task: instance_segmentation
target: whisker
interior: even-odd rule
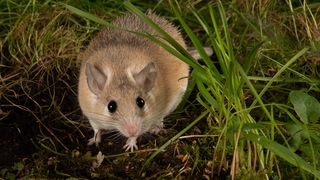
[[[101,114],[93,112],[87,111],[82,111],[85,113],[96,116],[97,118],[98,116],[104,118],[109,118],[109,117],[103,114]]]
[[[83,111],[91,115],[96,120],[100,121],[104,123],[109,123],[113,125],[114,125],[116,121],[113,121],[115,120],[111,117],[107,116],[103,114],[93,113],[95,112]]]
[[[114,134],[110,137],[115,141],[119,141],[122,136],[123,138],[123,135],[119,132],[118,132]]]

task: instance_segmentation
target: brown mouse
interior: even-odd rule
[[[163,119],[177,107],[181,100],[187,88],[188,83],[189,67],[186,63],[180,60],[162,48],[146,38],[115,28],[103,28],[93,39],[86,50],[80,55],[81,65],[79,81],[78,97],[81,109],[84,114],[88,119],[94,131],[94,136],[90,139],[88,144],[98,144],[101,140],[101,130],[115,130],[119,132],[124,136],[128,138],[124,148],[132,151],[137,148],[136,141],[139,136],[147,132],[157,133],[163,126]],[[139,18],[135,15],[128,14],[114,20],[113,24],[121,28],[141,32],[147,32],[155,37],[162,38],[159,34]],[[177,41],[182,47],[187,48],[185,43],[177,28],[164,19],[154,14],[148,14],[149,17]]]

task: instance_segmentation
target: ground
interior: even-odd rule
[[[66,2],[70,7],[51,1],[0,1],[0,131],[0,178],[7,179],[33,178],[56,179],[76,178],[81,179],[139,179],[143,177],[147,179],[229,179],[233,177],[240,179],[299,179],[320,178],[319,166],[320,148],[319,102],[320,92],[320,55],[319,12],[320,4],[316,1],[256,1],[236,0],[224,1],[221,5],[216,1],[173,1],[130,1],[135,5],[131,7],[129,2],[71,0]],[[94,133],[79,107],[77,97],[77,86],[80,63],[78,59],[79,53],[85,49],[92,38],[102,27],[104,22],[86,13],[90,13],[108,22],[128,11],[137,13],[139,9],[145,13],[149,8],[179,27],[183,36],[189,46],[212,47],[215,53],[212,57],[194,62],[191,69],[190,86],[179,108],[166,118],[164,130],[157,135],[147,134],[138,139],[139,150],[132,152],[125,152],[122,148],[126,140],[111,133],[104,134],[102,142],[98,147],[86,145]],[[190,28],[184,26],[183,19]]]

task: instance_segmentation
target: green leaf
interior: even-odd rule
[[[308,172],[313,174],[315,177],[320,178],[320,171],[316,169],[310,164],[299,156],[291,151],[290,149],[278,143],[263,136],[258,135],[254,134],[249,134],[245,136],[245,139],[252,141],[259,144],[268,149],[291,164],[300,168]]]
[[[298,115],[303,123],[307,124],[308,123],[314,123],[319,119],[320,115],[320,104],[317,100],[317,99],[305,93],[298,91],[292,91],[289,96],[289,98],[294,107],[295,111]]]
[[[307,135],[307,133],[305,133],[303,128],[298,124],[292,122],[288,122],[286,126],[289,133],[291,134],[292,138],[290,142],[290,144],[294,151],[296,151],[304,142],[304,140],[308,138]]]
[[[307,145],[301,146],[300,150],[302,151],[302,155],[304,155],[304,157],[309,158],[311,162],[312,159],[310,158],[314,155],[312,154],[313,152],[315,157],[319,157],[320,157],[320,144],[315,144],[313,145],[314,151],[314,152],[311,150],[309,145]],[[317,164],[319,164],[320,162],[319,158],[317,160]]]

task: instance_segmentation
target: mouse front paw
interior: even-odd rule
[[[101,131],[99,130],[95,130],[94,137],[93,136],[90,140],[89,138],[87,145],[90,146],[94,144],[97,146],[98,146],[101,141]]]
[[[92,139],[91,137],[88,141],[87,145],[90,146],[94,144],[97,146],[98,146],[101,141],[96,139],[94,136]]]
[[[129,151],[133,152],[134,150],[138,150],[138,146],[136,145],[137,141],[137,137],[129,137],[126,142],[126,143],[123,148],[124,149],[127,151],[131,150]]]
[[[151,129],[149,132],[153,134],[158,134],[162,129],[163,131],[164,125],[162,121],[161,120],[161,123]]]

